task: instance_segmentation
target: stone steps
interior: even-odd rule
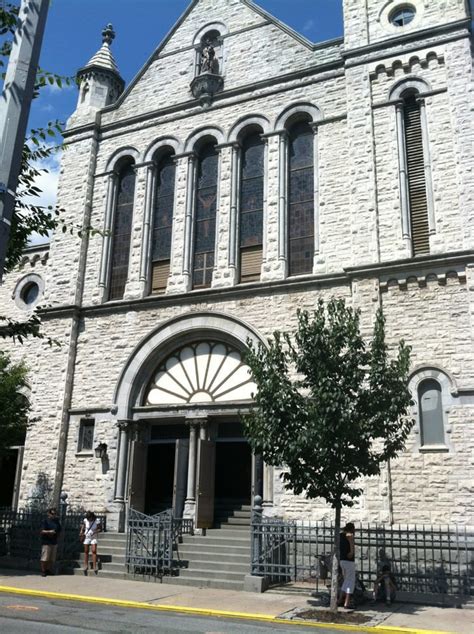
[[[182,566],[176,575],[167,575],[162,578],[162,582],[180,585],[239,590],[243,590],[244,576],[249,573],[251,552],[250,543],[250,505],[235,505],[225,501],[216,505],[216,527],[205,531],[200,535],[183,535],[182,541],[178,546],[175,554]],[[99,538],[98,555],[101,564],[98,573],[99,577],[119,579],[152,580],[148,575],[128,574],[125,562],[125,554],[128,537],[124,534],[105,533]],[[82,568],[82,557],[78,554],[76,560],[72,562],[73,574],[84,574]],[[91,570],[88,575],[94,575]]]

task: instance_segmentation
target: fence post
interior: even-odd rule
[[[58,559],[63,559],[65,547],[66,531],[66,519],[68,503],[67,501],[68,497],[67,493],[63,491],[60,495],[59,510],[58,508],[61,527],[61,532],[59,537],[58,554]]]
[[[268,581],[265,577],[259,576],[260,569],[260,562],[262,551],[262,517],[263,513],[262,500],[262,496],[256,495],[254,499],[251,517],[251,567],[250,574],[245,576],[244,583],[244,591],[264,593],[268,586]]]

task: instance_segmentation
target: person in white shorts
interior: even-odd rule
[[[80,532],[80,538],[84,545],[84,574],[87,575],[89,566],[89,549],[91,549],[92,557],[92,566],[95,574],[97,574],[97,537],[101,530],[101,526],[100,521],[92,511],[88,511],[85,516],[84,520],[82,522]]]
[[[355,552],[354,539],[355,527],[353,523],[349,521],[345,526],[340,535],[340,566],[342,570],[343,579],[341,588],[342,596],[341,598],[344,602],[344,608],[349,609],[353,609],[352,596],[354,592],[356,579],[355,568]]]

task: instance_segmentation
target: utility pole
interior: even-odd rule
[[[25,138],[42,43],[50,0],[22,0],[19,13],[18,25],[14,37],[3,90],[0,99],[0,281],[3,275],[4,265],[12,217],[15,204],[16,192],[21,165],[22,150]]]

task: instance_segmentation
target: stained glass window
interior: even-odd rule
[[[264,170],[264,144],[258,132],[250,135],[245,139],[242,149],[240,196],[240,282],[254,281],[260,279],[260,273],[262,253],[263,231]]]
[[[111,300],[116,299],[122,299],[127,279],[129,261],[131,233],[133,214],[133,206],[135,187],[135,171],[133,165],[129,165],[120,172],[118,184],[117,206],[115,212],[115,219],[113,233],[112,260],[109,297]]]
[[[208,144],[201,150],[198,163],[198,168],[196,190],[194,245],[193,272],[193,288],[207,287],[211,285],[214,262],[217,198],[218,154],[213,144]]]
[[[157,167],[156,195],[153,219],[152,242],[152,291],[156,292],[165,290],[168,276],[171,250],[172,229],[175,183],[175,164],[172,156],[168,155],[162,158]]]
[[[288,272],[289,276],[311,273],[313,266],[314,243],[314,136],[311,127],[306,123],[298,123],[290,130],[289,149],[288,234]]]

